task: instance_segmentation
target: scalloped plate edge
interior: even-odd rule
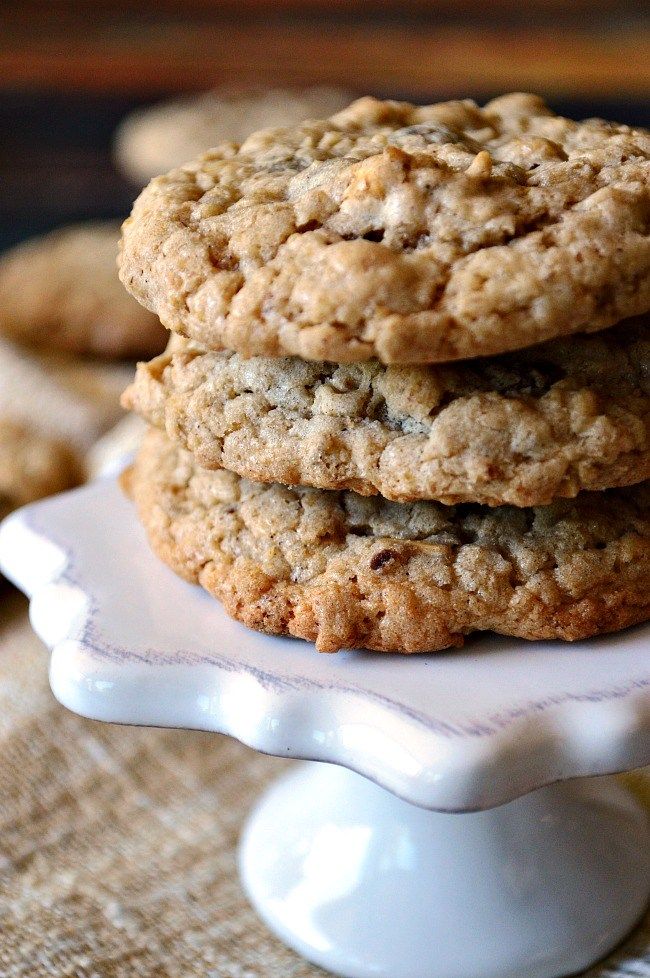
[[[0,527],[0,568],[29,598],[33,628],[51,650],[50,679],[55,696],[66,708],[93,719],[126,724],[190,728],[228,734],[263,753],[342,764],[416,805],[440,811],[471,811],[494,807],[552,782],[575,777],[615,773],[647,764],[650,757],[650,698],[648,688],[631,689],[623,696],[599,702],[571,701],[485,737],[444,739],[431,730],[415,730],[409,719],[351,690],[293,688],[279,683],[274,689],[248,672],[228,670],[215,663],[149,665],[145,662],[112,662],[103,656],[103,649],[80,638],[92,631],[93,607],[74,575],[70,559],[34,518],[46,504],[36,503],[10,515]],[[359,700],[365,711],[378,710],[375,723],[359,723]],[[66,498],[97,490],[97,485],[66,494]]]

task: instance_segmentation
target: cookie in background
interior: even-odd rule
[[[111,364],[77,360],[61,355],[29,354],[4,340],[0,340],[0,516],[4,516],[19,506],[81,483],[86,477],[85,456],[96,440],[116,423],[122,414],[118,397],[133,373],[129,364]]]
[[[344,89],[323,86],[306,88],[221,87],[201,94],[168,101],[135,111],[127,116],[116,131],[114,142],[114,158],[117,168],[137,185],[142,185],[152,178],[186,162],[218,143],[226,141],[241,142],[252,132],[258,129],[296,124],[307,118],[322,118],[340,110],[352,100],[355,94]]]
[[[117,222],[89,222],[67,226],[20,244],[0,256],[0,334],[24,346],[106,359],[138,358],[154,355],[164,348],[165,334],[157,318],[128,296],[118,279],[116,262],[121,225]]]
[[[50,436],[19,422],[0,417],[0,521],[16,508],[44,497],[73,487],[82,481],[82,472],[75,454],[63,440]]]

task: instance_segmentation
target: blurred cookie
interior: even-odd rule
[[[118,168],[137,184],[145,184],[153,177],[192,159],[218,143],[226,141],[242,142],[250,133],[261,128],[292,125],[307,119],[328,116],[342,108],[352,100],[354,94],[341,89],[330,87],[316,87],[303,89],[279,89],[223,87],[204,93],[161,103],[135,111],[126,117],[115,132],[114,155]]]
[[[269,633],[290,634],[315,642],[321,652],[357,647],[396,652],[432,651],[461,645],[470,632],[489,630],[528,639],[558,638],[570,641],[620,629],[650,617],[650,485],[583,495],[540,508],[462,506],[447,507],[435,502],[397,503],[358,494],[252,483],[226,471],[209,472],[200,468],[190,453],[174,445],[165,435],[152,429],[123,483],[134,499],[154,551],[182,577],[198,583],[223,602],[228,612],[249,626]]]
[[[30,355],[5,341],[0,341],[0,464],[0,494],[4,513],[17,506],[81,482],[84,476],[84,457],[95,440],[122,416],[118,398],[132,375],[131,366],[74,361],[61,355]]]
[[[9,419],[39,431],[49,437],[65,441],[76,451],[83,452],[123,415],[119,402],[120,394],[132,376],[131,365],[97,363],[78,361],[59,355],[29,355],[11,344],[0,340],[0,418]]]
[[[209,469],[226,468],[248,479],[330,489],[350,489],[365,495],[377,493],[394,500],[435,499],[445,503],[476,502],[487,504],[541,505],[578,492],[630,484],[650,478],[650,320],[643,317],[595,335],[553,341],[512,354],[432,367],[386,367],[375,360],[347,366],[289,358],[244,358],[238,354],[208,352],[177,337],[164,355],[138,366],[135,382],[126,391],[122,402],[192,452],[201,466]]]
[[[83,479],[77,457],[64,442],[45,435],[24,424],[17,423],[0,417],[0,520],[15,508],[76,485]]]
[[[246,356],[291,356],[342,363],[377,358],[385,363],[432,363],[506,352],[564,335],[598,330],[650,309],[650,132],[598,120],[577,122],[557,116],[537,96],[511,93],[479,107],[470,100],[422,106],[363,98],[332,118],[253,134],[242,145],[224,144],[152,183],[142,192],[123,228],[120,275],[127,288],[168,327],[210,348],[235,350]]]
[[[60,229],[18,245],[0,257],[0,334],[28,346],[120,359],[152,356],[164,348],[164,331],[156,317],[145,310],[126,293],[117,276],[116,260],[120,230],[117,222],[90,222]]]
[[[58,387],[72,396],[78,406],[73,412],[77,418],[83,419],[73,439],[82,449],[90,444],[125,416],[120,405],[121,394],[133,378],[133,363],[107,363],[100,361],[82,360],[62,355],[44,355],[36,359],[39,366]]]

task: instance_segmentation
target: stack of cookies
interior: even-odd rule
[[[557,116],[536,96],[513,93],[479,107],[469,100],[420,107],[364,98],[330,119],[252,134],[242,145],[227,143],[148,185],[122,230],[121,277],[126,287],[174,333],[166,353],[140,367],[124,401],[152,427],[125,481],[156,552],[184,578],[202,583],[236,617],[255,629],[313,640],[322,652],[354,647],[413,653],[459,646],[471,632],[490,630],[529,639],[578,639],[620,629],[650,617],[650,133],[595,120],[578,123]]]

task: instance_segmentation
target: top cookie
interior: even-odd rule
[[[22,243],[0,258],[0,333],[25,345],[52,350],[89,354],[106,358],[148,357],[163,350],[165,333],[156,317],[144,310],[127,295],[119,282],[116,265],[120,225],[116,222],[90,222],[59,229],[44,236]]]
[[[201,94],[168,101],[129,113],[115,133],[114,154],[116,163],[129,179],[142,185],[153,177],[196,157],[210,147],[224,140],[242,141],[252,132],[263,127],[292,125],[309,118],[322,118],[344,107],[353,97],[352,93],[338,88],[321,86],[303,89],[269,89],[257,87],[222,87]]]
[[[385,363],[438,362],[503,352],[571,333],[599,330],[650,308],[650,132],[596,120],[579,123],[557,116],[534,95],[512,94],[492,101],[481,110],[471,100],[423,106],[364,98],[327,120],[253,134],[242,145],[222,144],[196,161],[153,181],[140,195],[123,230],[120,277],[129,290],[170,328],[214,349],[226,348],[248,355],[285,356],[348,362],[376,357]]]

